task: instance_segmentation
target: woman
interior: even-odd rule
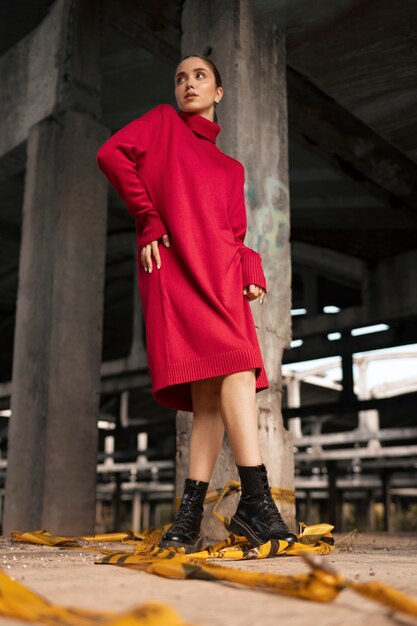
[[[202,543],[200,529],[204,499],[226,429],[241,480],[242,492],[236,513],[231,520],[231,531],[244,536],[255,546],[272,539],[297,540],[284,522],[271,496],[266,469],[261,460],[258,437],[256,393],[269,387],[250,306],[252,300],[263,302],[267,290],[260,254],[244,245],[247,223],[244,193],[244,167],[239,161],[220,151],[215,142],[222,127],[212,118],[224,94],[218,69],[208,57],[193,54],[183,58],[177,66],[175,76],[175,94],[179,111],[168,104],[160,104],[112,135],[97,152],[98,164],[135,219],[138,250],[138,281],[145,323],[148,363],[154,399],[165,407],[193,412],[188,472],[181,503],[173,523],[163,537],[161,546],[183,546],[187,553],[200,550]]]

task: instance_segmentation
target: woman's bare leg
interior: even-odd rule
[[[193,387],[193,399],[195,414],[193,425],[192,444],[190,441],[190,477],[208,483],[222,442],[225,427],[230,442],[242,485],[242,493],[235,513],[230,520],[230,530],[236,534],[245,536],[255,547],[271,539],[283,540],[291,543],[297,540],[282,518],[272,497],[265,466],[262,464],[259,441],[256,399],[256,387],[255,368],[223,376],[196,383]]]
[[[193,479],[209,482],[222,444],[225,428],[231,445],[236,465],[253,466],[262,464],[259,442],[258,425],[256,403],[256,388],[255,369],[223,376],[192,382],[191,387],[194,414],[189,451],[189,469],[188,476]]]
[[[191,390],[193,405],[193,419],[189,450],[189,463],[188,478],[209,482],[222,444],[225,430],[220,409],[220,392],[223,376],[191,382]]]
[[[255,369],[238,372],[223,377],[220,393],[220,408],[236,464],[244,466],[255,466],[262,463],[259,442],[258,425],[256,401],[256,386]]]

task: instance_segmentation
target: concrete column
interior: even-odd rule
[[[350,348],[350,336],[347,332],[341,334],[345,335],[347,341],[344,345],[341,356],[342,358],[342,380],[343,388],[340,397],[340,402],[351,402],[357,399],[354,389],[353,362],[353,356],[352,351]]]
[[[318,282],[318,272],[313,268],[303,267],[301,274],[303,285],[303,302],[304,306],[307,310],[307,315],[317,315],[323,312],[319,305]]]
[[[219,141],[220,149],[243,162],[246,172],[245,193],[248,216],[248,232],[245,244],[261,253],[269,291],[262,306],[256,300],[251,305],[271,388],[257,395],[260,440],[263,458],[268,470],[271,485],[289,491],[289,499],[277,503],[287,523],[294,524],[295,503],[291,498],[294,488],[294,468],[291,435],[284,429],[281,411],[282,389],[281,368],[283,348],[289,348],[291,337],[291,266],[289,236],[288,141],[286,99],[286,61],[284,36],[271,24],[255,24],[251,1],[237,0],[225,3],[219,0],[188,1],[184,2],[182,25],[183,37],[182,54],[210,52],[222,75],[224,95],[217,111],[218,119],[222,129]],[[178,418],[177,494],[181,494],[188,458],[187,449],[192,416],[179,413]],[[218,488],[231,479],[239,479],[228,443],[226,440],[212,478],[210,488]],[[202,529],[209,536],[224,536],[217,522],[213,522],[207,517]],[[227,516],[233,515],[237,502],[236,495],[222,508]]]
[[[417,250],[414,249],[395,255],[384,258],[374,265],[368,265],[366,269],[363,290],[364,304],[369,314],[369,318],[388,323],[390,319],[395,319],[398,315],[414,317],[417,311],[417,293],[414,287],[417,279]]]
[[[51,116],[32,127],[28,138],[18,296],[15,333],[12,390],[12,416],[10,420],[7,481],[3,532],[7,535],[12,529],[29,530],[45,528],[54,533],[73,534],[92,532],[94,526],[97,449],[97,428],[100,373],[107,200],[107,188],[97,171],[95,153],[108,136],[108,131],[83,113],[69,111],[57,116]]]
[[[375,494],[374,490],[370,490],[368,498],[368,525],[367,530],[371,532],[375,530]]]
[[[297,375],[291,374],[287,376],[287,404],[289,408],[296,408],[301,406],[301,383]],[[301,417],[288,418],[288,428],[295,441],[302,437],[302,421]]]
[[[333,524],[335,527],[336,531],[340,530],[340,526],[342,515],[341,516],[339,497],[337,487],[338,466],[336,461],[327,461],[326,465],[328,477],[328,498],[327,519],[328,523]]]
[[[387,532],[393,532],[393,523],[391,507],[391,481],[392,477],[390,471],[386,470],[381,472],[382,492],[382,499],[384,507],[383,530]]]

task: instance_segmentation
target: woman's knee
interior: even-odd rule
[[[222,381],[225,376],[217,376],[219,377],[214,377],[191,382],[191,392],[194,406],[198,405],[217,410],[219,406],[220,392]]]

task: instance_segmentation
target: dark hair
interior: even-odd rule
[[[210,66],[214,74],[216,87],[217,88],[222,86],[222,80],[219,71],[217,67],[211,59],[206,56],[197,53],[195,54],[189,54],[181,58],[178,63],[177,68],[181,62],[190,57],[198,57],[207,62]],[[218,103],[214,102],[215,109],[214,110],[214,119],[213,121],[217,123],[217,119],[216,108]]]

